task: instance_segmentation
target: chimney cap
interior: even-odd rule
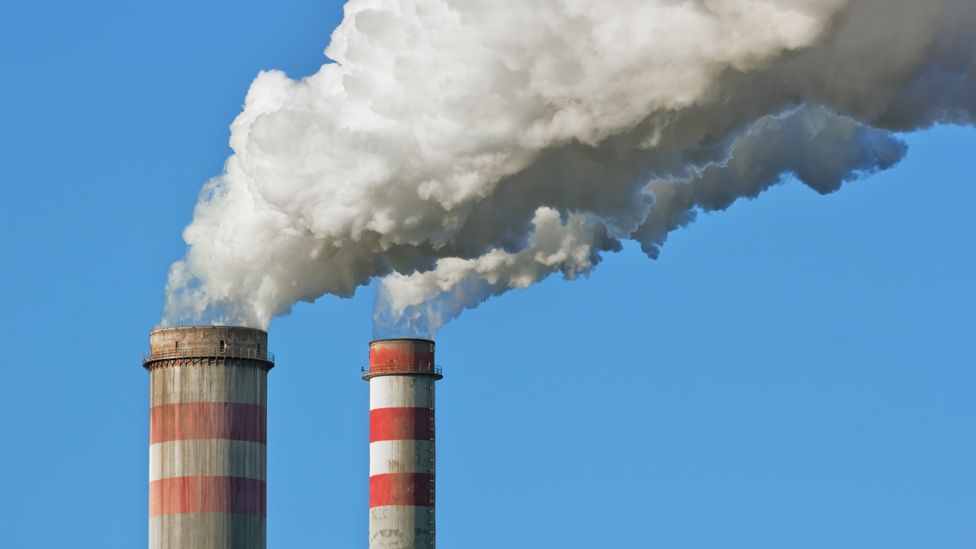
[[[231,331],[235,332],[250,331],[267,334],[266,330],[256,328],[241,326],[229,325],[209,324],[207,325],[184,325],[157,327],[150,331],[150,335],[163,332],[172,331],[201,331],[208,330]]]
[[[434,340],[425,338],[403,337],[398,338],[394,337],[395,338],[385,338],[375,339],[370,341],[370,345],[378,343],[403,342],[411,342],[428,343],[433,344],[436,342]]]

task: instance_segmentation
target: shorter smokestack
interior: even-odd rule
[[[370,342],[370,364],[362,377],[370,383],[370,490],[369,549],[433,549],[435,545],[435,381],[443,378],[434,361],[434,342],[426,339],[383,339]]]
[[[255,329],[220,326],[193,326],[158,329],[150,337],[151,354],[142,361],[150,376],[150,456],[149,549],[264,549],[266,544],[266,431],[267,373],[274,366],[273,357],[267,350],[267,332]]]

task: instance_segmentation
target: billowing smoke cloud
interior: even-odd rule
[[[895,165],[907,151],[895,134],[939,123],[972,124],[976,115],[976,2],[970,0],[558,0],[519,2],[504,0],[352,0],[325,54],[335,61],[299,81],[272,70],[258,75],[232,128],[230,157],[224,173],[207,184],[184,236],[190,249],[170,270],[164,323],[219,321],[263,327],[298,301],[312,301],[325,294],[347,296],[374,279],[381,279],[374,320],[378,334],[432,335],[442,324],[490,296],[526,287],[556,272],[570,279],[591,272],[604,252],[618,250],[623,239],[637,240],[648,255],[656,258],[669,232],[692,221],[697,211],[721,210],[793,176],[820,193],[833,192],[846,182]]]

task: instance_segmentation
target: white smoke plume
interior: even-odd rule
[[[474,308],[490,295],[498,295],[512,289],[524,289],[558,270],[568,279],[587,274],[600,260],[599,251],[619,250],[619,243],[608,236],[605,226],[598,220],[582,214],[569,214],[565,222],[561,220],[559,212],[545,206],[536,211],[532,222],[533,231],[522,251],[511,253],[496,249],[474,259],[440,258],[433,270],[410,275],[392,274],[383,279],[374,317],[378,337],[397,334],[432,335],[446,322],[460,314],[466,308]],[[393,327],[387,333],[384,327]]]
[[[724,209],[741,197],[752,198],[790,174],[820,193],[834,192],[845,182],[895,165],[907,151],[895,134],[942,123],[971,125],[976,117],[976,0],[539,0],[351,0],[326,52],[333,61],[300,81],[273,70],[258,75],[231,130],[232,154],[223,173],[205,186],[185,236],[189,252],[170,269],[164,323],[218,321],[263,327],[298,301],[312,301],[325,294],[348,296],[375,279],[382,279],[374,318],[377,334],[432,335],[445,322],[494,294],[526,287],[557,271],[570,278],[588,274],[604,252],[618,250],[622,239],[635,239],[649,256],[656,257],[669,232],[692,221],[697,211]]]

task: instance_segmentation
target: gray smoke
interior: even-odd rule
[[[637,240],[648,255],[656,258],[670,231],[691,222],[698,211],[722,210],[741,198],[752,198],[791,175],[822,194],[835,191],[844,183],[895,165],[907,152],[897,134],[941,123],[972,125],[976,111],[976,0],[553,0],[534,2],[463,0],[353,0],[326,53],[333,60],[307,79],[293,80],[276,70],[259,74],[247,95],[244,110],[232,125],[232,155],[223,174],[206,185],[185,236],[189,252],[170,269],[164,323],[218,321],[263,327],[298,301],[312,301],[325,294],[351,296],[359,286],[381,279],[373,324],[378,335],[432,335],[445,322],[493,295],[527,287],[557,271],[569,279],[586,275],[625,239]]]

